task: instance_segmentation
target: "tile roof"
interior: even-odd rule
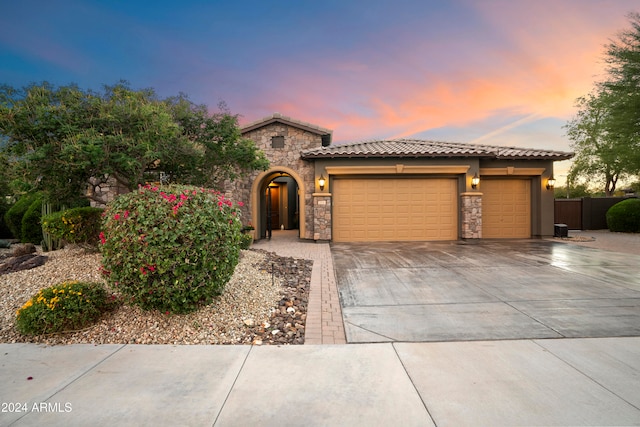
[[[374,158],[379,157],[412,158],[463,157],[476,157],[511,160],[524,159],[536,159],[565,160],[573,157],[575,153],[558,151],[472,144],[445,142],[411,139],[392,139],[394,140],[369,141],[340,145],[334,145],[303,151],[300,156],[304,159],[333,158]]]

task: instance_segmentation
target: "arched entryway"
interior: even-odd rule
[[[260,174],[254,181],[252,187],[252,223],[256,229],[255,237],[259,239],[272,237],[271,231],[283,228],[287,230],[299,229],[299,236],[304,236],[305,226],[304,191],[304,183],[298,174],[290,168],[284,167],[275,167]]]

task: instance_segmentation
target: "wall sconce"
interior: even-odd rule
[[[326,183],[326,180],[322,174],[318,181],[319,186],[321,191],[323,191]]]
[[[471,181],[471,185],[472,189],[477,189],[478,184],[479,186],[480,179],[476,173],[472,179]]]
[[[547,181],[547,185],[546,186],[547,190],[550,190],[554,188],[556,180],[555,179],[552,175]]]

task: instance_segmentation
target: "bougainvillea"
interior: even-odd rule
[[[230,279],[239,260],[241,231],[242,226],[237,208],[219,192],[201,188],[174,185],[161,187],[147,185],[134,192],[123,195],[110,204],[104,213],[102,231],[100,235],[100,246],[103,257],[103,273],[111,285],[144,309],[157,309],[164,312],[183,313],[193,311],[203,304],[207,304],[223,291],[225,285]]]

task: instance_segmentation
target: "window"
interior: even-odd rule
[[[284,136],[273,136],[272,139],[272,148],[284,148]]]

